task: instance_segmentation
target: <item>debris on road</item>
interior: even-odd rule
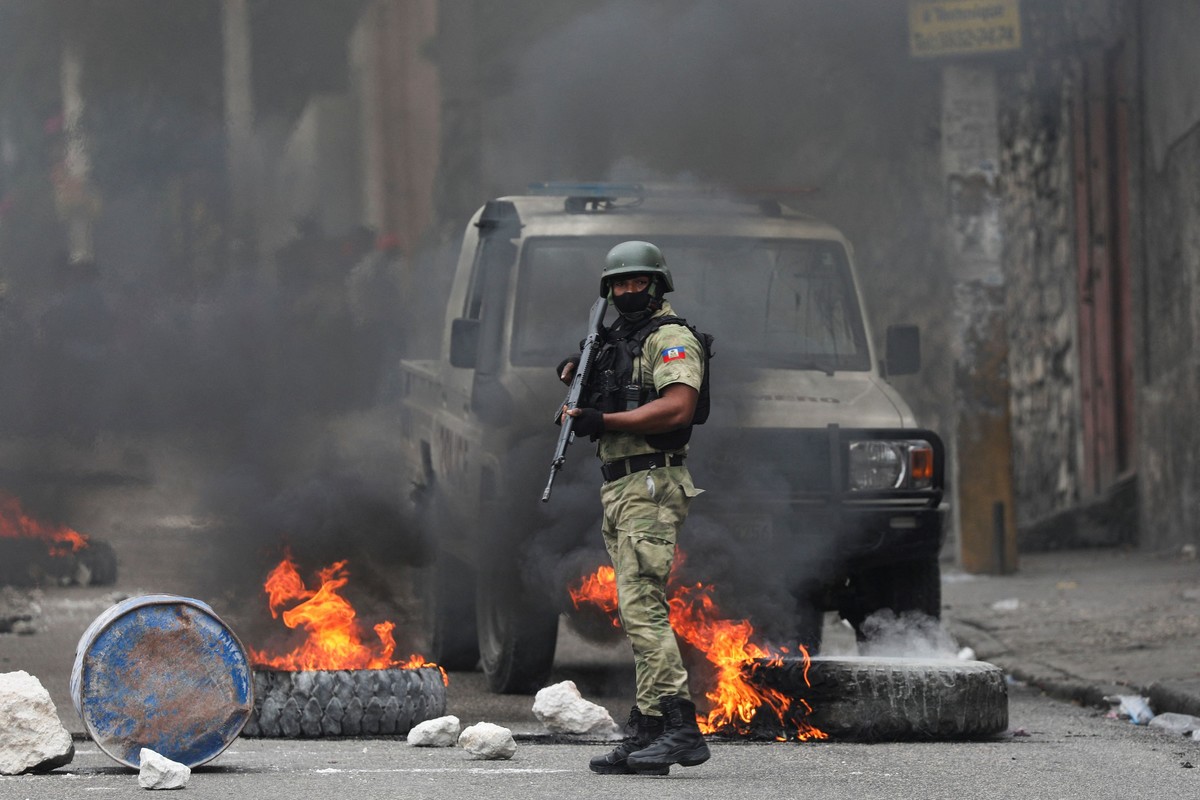
[[[1113,695],[1104,697],[1105,701],[1115,706],[1109,713],[1110,717],[1128,719],[1135,724],[1142,725],[1148,724],[1155,716],[1149,704],[1148,698],[1136,695]]]
[[[751,677],[757,688],[798,700],[797,707],[810,710],[805,720],[831,739],[846,741],[937,741],[985,739],[999,735],[1008,729],[1008,690],[1003,671],[995,665],[977,661],[961,661],[954,658],[930,659],[890,657],[836,657],[816,656],[806,661],[798,659],[764,659],[757,663]],[[760,739],[791,738],[795,734],[776,720],[758,713],[751,722],[754,736]]]
[[[1200,731],[1200,718],[1191,715],[1172,712],[1164,712],[1153,717],[1147,724],[1152,727],[1160,728],[1176,735],[1186,735]]]
[[[0,593],[0,634],[9,633],[28,635],[35,633],[37,629],[35,621],[42,613],[40,602],[42,595],[41,590],[22,591],[10,586],[4,586]]]
[[[458,742],[472,760],[500,760],[512,758],[516,750],[515,741],[509,729],[487,722],[480,722],[463,730]]]
[[[410,746],[421,747],[452,747],[457,743],[461,730],[460,720],[457,716],[450,715],[424,721],[414,726],[407,735],[407,741]]]
[[[189,767],[168,758],[148,748],[141,748],[139,756],[140,763],[138,781],[140,787],[144,789],[177,789],[184,788],[190,779],[191,771]]]
[[[130,598],[107,609],[90,624],[80,639],[71,675],[72,702],[86,730],[98,747],[116,761],[137,769],[141,749],[147,748],[193,767],[215,758],[239,735],[253,708],[251,667],[238,639],[205,602],[175,595],[156,594]]]
[[[568,680],[540,689],[536,694],[532,712],[550,732],[616,738],[620,737],[620,729],[607,709],[583,698],[574,682]]]
[[[249,737],[280,738],[373,735],[400,735],[408,733],[415,724],[444,715],[446,708],[446,688],[439,668],[430,666],[417,669],[382,669],[282,671],[255,669],[253,673],[254,706],[243,734]]]
[[[1020,600],[1017,598],[1006,598],[995,602],[991,604],[991,609],[1000,612],[1010,612],[1018,610],[1020,606]]]
[[[74,756],[74,746],[70,735],[59,719],[56,708],[47,691],[37,678],[24,671],[16,671],[0,674],[0,718],[5,722],[0,728],[0,774],[13,775],[29,772],[45,772],[70,763]]]

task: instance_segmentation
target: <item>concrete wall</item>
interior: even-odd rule
[[[1076,204],[1087,200],[1075,197],[1073,104],[1082,92],[1082,56],[1091,51],[1109,51],[1123,44],[1132,48],[1126,32],[1135,29],[1134,5],[1116,0],[1073,0],[1052,4],[1023,4],[1026,38],[1022,56],[1001,68],[1004,210],[1004,266],[1008,292],[1009,372],[1017,519],[1024,548],[1083,543],[1082,538],[1111,539],[1111,534],[1083,531],[1078,518],[1078,507],[1092,501],[1082,473],[1085,467],[1081,398]]]
[[[1196,411],[1200,406],[1200,367],[1196,340],[1200,329],[1200,86],[1194,78],[1200,71],[1200,57],[1194,44],[1200,33],[1200,7],[1189,0],[1158,0],[1144,4],[1141,22],[1146,143],[1144,152],[1142,313],[1145,321],[1139,375],[1143,382],[1138,399],[1142,495],[1140,527],[1143,545],[1152,549],[1171,549],[1200,543],[1200,431]]]
[[[1073,506],[1079,499],[1080,444],[1076,297],[1072,192],[1070,103],[1073,86],[1070,63],[1030,61],[1002,76],[1003,92],[1008,101],[1000,119],[1004,144],[1001,166],[1005,186],[1004,257],[1006,277],[1014,482],[1018,526],[1026,526]]]

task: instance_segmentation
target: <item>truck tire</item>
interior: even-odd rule
[[[254,670],[254,707],[242,731],[243,736],[271,738],[308,738],[346,736],[406,734],[417,723],[444,716],[446,708],[446,688],[439,670],[430,666],[416,669],[296,671]]]
[[[855,599],[852,604],[839,610],[844,618],[851,623],[860,642],[866,641],[862,623],[874,613],[888,608],[898,617],[906,612],[918,612],[936,620],[941,619],[941,583],[940,566],[936,556],[924,559],[900,562],[885,568],[875,568],[863,571],[851,578],[856,588]]]
[[[429,644],[429,660],[450,671],[469,671],[475,668],[480,658],[475,615],[476,580],[472,569],[463,562],[443,551],[439,553],[435,562],[426,572],[424,620],[426,639]]]
[[[490,691],[503,694],[532,694],[546,685],[553,665],[557,639],[559,611],[548,601],[536,602],[522,586],[515,567],[503,568],[509,563],[505,558],[480,567],[478,574],[476,598],[476,619],[480,659]]]
[[[860,742],[958,740],[990,738],[1006,731],[1008,724],[1008,689],[1003,671],[994,665],[976,661],[867,657],[813,657],[806,684],[803,665],[799,659],[789,659],[780,663],[758,662],[751,678],[755,685],[775,689],[795,698],[803,698],[813,709],[804,720],[836,740]],[[772,716],[761,714],[752,722],[752,735],[768,739],[795,733]]]

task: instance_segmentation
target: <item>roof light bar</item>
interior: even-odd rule
[[[603,199],[657,197],[720,197],[732,199],[754,200],[764,198],[782,198],[813,194],[819,190],[815,187],[804,186],[732,185],[728,186],[694,183],[586,182],[551,181],[529,183],[528,192],[533,195],[550,196],[566,196]]]
[[[645,187],[639,183],[577,182],[565,182],[551,181],[528,184],[529,193],[535,195],[585,197],[602,199],[624,197],[644,197],[647,193]]]

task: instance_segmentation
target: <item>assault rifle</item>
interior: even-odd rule
[[[565,400],[562,405],[567,409],[573,409],[578,406],[584,387],[589,378],[596,355],[600,349],[602,324],[607,308],[607,299],[600,296],[593,305],[590,312],[588,326],[588,334],[583,343],[579,362],[577,366]],[[574,418],[564,413],[561,407],[558,409],[560,429],[556,449],[550,465],[549,479],[542,496],[542,502],[549,502],[555,477],[565,462],[567,448],[573,439],[573,426]]]

